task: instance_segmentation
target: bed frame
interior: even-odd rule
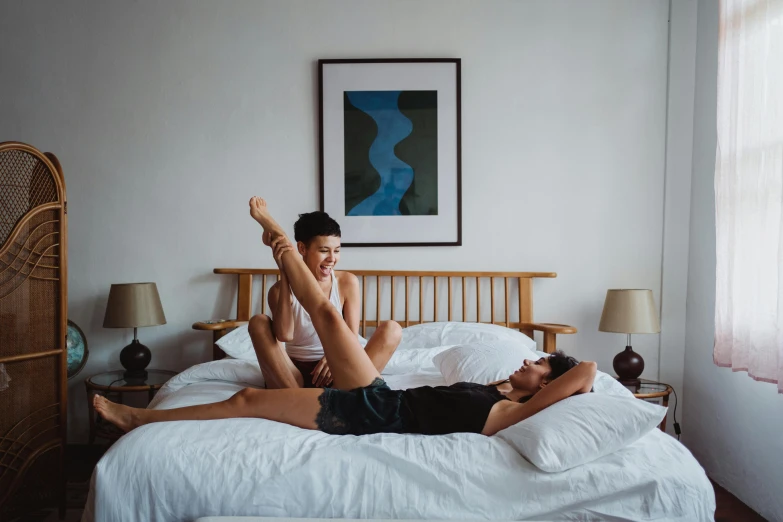
[[[469,272],[348,270],[359,278],[362,289],[362,307],[359,333],[366,338],[367,328],[375,328],[381,320],[393,319],[404,327],[439,320],[488,323],[516,329],[534,339],[534,331],[543,332],[543,352],[552,353],[556,350],[556,334],[576,334],[576,328],[568,325],[548,323],[537,323],[533,321],[533,293],[532,284],[534,278],[556,278],[556,272]],[[246,324],[253,314],[253,278],[258,275],[262,285],[260,311],[265,314],[269,279],[273,277],[275,282],[279,279],[279,271],[275,269],[235,268],[215,268],[213,273],[237,277],[237,319],[228,320],[196,322],[192,327],[197,330],[213,331],[213,343],[234,328]],[[517,320],[511,320],[509,280],[516,283],[518,306]],[[395,299],[400,293],[398,287],[404,278],[404,318],[399,312],[395,314]],[[482,320],[482,287],[489,292],[490,300],[489,320]],[[468,317],[468,306],[467,289],[475,290],[475,313]],[[411,307],[411,287],[418,287],[418,308]],[[456,297],[461,286],[461,314],[454,313]],[[212,357],[216,360],[225,357],[225,353],[214,344]],[[374,306],[368,315],[368,303],[371,299],[371,289],[375,292]],[[381,304],[389,304],[388,317],[383,319],[384,309]],[[447,289],[438,298],[439,290],[447,280]],[[425,318],[429,309],[433,310],[431,321]],[[501,310],[502,320],[497,320],[496,308]],[[432,293],[427,292],[430,281]],[[446,293],[445,306],[442,301]],[[502,294],[500,300],[496,294]]]

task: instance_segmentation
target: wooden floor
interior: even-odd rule
[[[713,482],[716,496],[716,505],[715,522],[764,522],[766,520],[722,487]]]

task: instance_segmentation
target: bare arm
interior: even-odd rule
[[[482,431],[483,435],[492,435],[529,417],[556,403],[577,393],[585,393],[591,390],[597,369],[596,362],[582,362],[547,385],[524,404],[503,401],[497,404],[492,410]]]
[[[292,295],[285,272],[281,270],[281,279],[270,288],[268,296],[269,307],[273,314],[273,319],[272,324],[273,332],[278,341],[283,342],[290,342],[293,338],[294,332],[293,307]]]
[[[345,272],[342,276],[344,283],[341,289],[345,298],[343,306],[343,316],[346,323],[353,333],[358,335],[360,320],[361,308],[360,291],[358,278],[351,273]]]

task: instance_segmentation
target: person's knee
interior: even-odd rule
[[[340,322],[345,322],[341,314],[330,301],[324,300],[324,302],[318,305],[315,311],[311,314],[311,318],[315,321],[317,318],[326,328],[334,328]]]
[[[272,320],[268,316],[264,314],[256,314],[250,318],[248,325],[249,332],[252,334],[255,333],[261,333],[265,331],[271,331],[272,324]]]
[[[240,411],[244,409],[252,402],[254,398],[260,390],[258,390],[251,388],[244,388],[232,396],[229,400],[231,406]]]
[[[253,316],[252,316],[248,324],[248,332],[254,344],[258,348],[273,346],[275,340],[272,328],[272,320],[267,316],[263,314],[258,314]]]
[[[395,321],[391,320],[387,320],[382,322],[378,328],[390,341],[397,343],[401,340],[402,336],[402,327]]]

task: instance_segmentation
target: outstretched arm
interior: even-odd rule
[[[282,254],[288,251],[293,251],[293,247],[284,235],[272,242],[273,256],[277,264],[280,271],[280,280],[271,287],[268,298],[269,307],[273,315],[273,331],[278,341],[285,342],[290,342],[294,337],[293,302],[292,293],[289,284],[287,275],[282,263]]]
[[[277,340],[281,342],[289,342],[293,340],[294,328],[291,292],[287,279],[281,270],[281,279],[271,287],[268,296],[268,304],[273,317],[272,326],[273,332]]]
[[[525,403],[504,402],[500,403],[492,410],[482,431],[483,435],[492,435],[506,428],[532,416],[550,406],[577,393],[588,393],[592,388],[597,369],[596,362],[585,361],[579,364],[546,386]]]

